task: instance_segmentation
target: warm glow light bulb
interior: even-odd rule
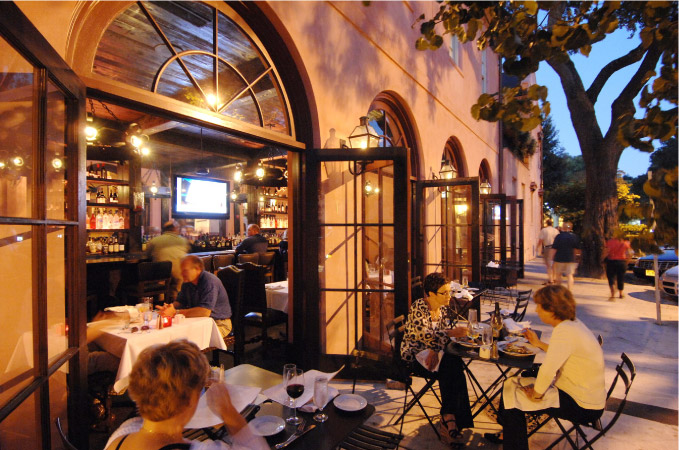
[[[260,165],[256,170],[256,172],[255,173],[258,178],[261,179],[264,177],[264,168]]]
[[[148,147],[145,147],[141,148],[141,154],[144,156],[148,156],[150,153],[150,149]]]
[[[91,126],[86,126],[85,129],[85,134],[86,140],[91,141],[97,138],[98,131],[95,127]]]
[[[263,196],[260,196],[259,199],[260,202],[263,202],[265,200]]]
[[[214,106],[218,103],[218,99],[219,100],[217,96],[213,94],[209,94],[206,96],[207,102],[210,106]]]
[[[237,194],[236,192],[232,192],[231,194],[231,198],[233,201],[237,200],[238,195]]]
[[[135,135],[134,135],[130,138],[130,142],[134,147],[138,147],[141,145],[142,141],[140,137]]]
[[[19,167],[23,166],[24,162],[23,158],[17,156],[13,158],[12,157],[12,162],[15,166]]]
[[[4,169],[6,167],[6,163],[4,161],[0,161],[0,169]]]
[[[62,168],[63,164],[62,160],[58,158],[54,158],[52,161],[52,165],[54,169],[58,170]]]
[[[158,191],[158,187],[156,185],[155,180],[152,184],[152,186],[150,188],[150,192],[155,195]]]

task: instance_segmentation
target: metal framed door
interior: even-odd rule
[[[414,257],[415,273],[423,277],[432,272],[442,272],[452,280],[462,280],[462,276],[467,276],[469,281],[479,282],[481,278],[480,266],[479,213],[479,181],[477,177],[448,180],[425,180],[416,183],[415,203],[417,239],[413,247],[417,253]]]
[[[305,246],[305,313],[306,343],[313,341],[319,355],[348,355],[354,348],[388,353],[390,348],[385,326],[388,321],[408,311],[409,272],[408,258],[409,165],[408,148],[382,147],[371,149],[315,149],[306,153],[308,174],[305,187],[308,210],[305,236],[309,238]]]

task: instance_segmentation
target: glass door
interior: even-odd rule
[[[317,333],[319,354],[346,355],[357,349],[388,353],[390,348],[385,324],[398,315],[407,314],[409,285],[408,262],[408,150],[404,148],[383,147],[372,149],[330,149],[314,150],[308,154],[309,167],[318,178],[309,177],[306,188],[315,189],[315,180],[319,183],[314,198],[317,208],[310,219],[308,236],[319,238],[309,240],[316,262],[313,279],[308,280],[306,292],[307,306],[305,314],[318,314],[318,330],[313,330],[314,321],[307,321],[307,337]]]
[[[55,418],[60,417],[66,427],[80,431],[74,442],[80,448],[86,448],[88,427],[84,401],[86,380],[84,274],[84,204],[84,142],[83,135],[85,87],[13,2],[1,2],[0,7],[0,115],[3,119],[0,134],[0,272],[4,277],[2,298],[4,306],[0,321],[3,332],[3,344],[0,348],[0,448],[47,449],[61,447],[54,425]]]
[[[449,279],[462,281],[464,276],[470,281],[479,281],[481,277],[480,268],[479,237],[479,183],[477,177],[448,180],[428,180],[417,182],[415,207],[418,212],[415,217],[418,242],[414,246],[417,252],[416,259],[417,275],[423,277],[432,272],[443,272]]]

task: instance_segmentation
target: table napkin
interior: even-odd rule
[[[209,408],[205,391],[201,396],[195,413],[185,428],[203,428],[215,426],[220,424],[224,421]],[[247,405],[254,402],[262,388],[247,386],[226,384],[233,405],[239,412],[244,410]]]
[[[543,398],[538,401],[531,401],[526,395],[523,390],[519,389],[519,386],[526,386],[535,383],[535,377],[524,377],[516,376],[508,378],[504,383],[503,390],[503,400],[505,409],[509,409],[516,408],[523,411],[536,411],[548,408],[555,408],[559,407],[559,397],[558,390],[552,386],[547,390]]]
[[[531,323],[530,321],[516,322],[510,318],[503,319],[503,323],[505,327],[509,333],[520,333],[523,329],[530,328]]]
[[[494,268],[499,268],[500,266],[499,264],[493,261],[490,261],[487,265],[487,267]]]
[[[118,306],[108,307],[103,310],[105,311],[109,311],[119,313],[123,313],[128,312],[131,320],[133,321],[139,316],[139,312],[136,307],[127,305],[123,306]]]
[[[461,291],[455,293],[454,296],[456,299],[460,299],[465,298],[463,299],[471,300],[473,299],[473,295],[466,289],[462,289]]]
[[[432,372],[437,372],[439,368],[444,352],[443,350],[440,350],[438,354],[438,361],[432,371],[426,365],[426,360],[428,356],[433,350],[429,349],[425,349],[417,354],[416,357],[417,361],[426,369]]]
[[[296,401],[296,405],[304,405],[312,399],[313,395],[315,378],[326,377],[329,381],[335,377],[339,371],[339,370],[333,373],[326,373],[316,370],[311,370],[304,373],[304,393]],[[285,406],[287,406],[290,398],[285,389],[285,382],[276,385],[261,392],[272,400]]]

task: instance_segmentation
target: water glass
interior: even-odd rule
[[[318,408],[318,412],[314,416],[314,420],[318,422],[324,422],[328,419],[328,415],[323,412],[323,410],[328,401],[328,379],[325,377],[320,377],[315,379],[314,386],[314,405]]]
[[[478,322],[477,310],[475,309],[470,309],[468,312],[468,319],[469,325],[470,327],[475,326]]]
[[[493,339],[493,335],[492,328],[489,326],[484,326],[482,330],[482,340],[484,345],[489,345],[491,344]]]

